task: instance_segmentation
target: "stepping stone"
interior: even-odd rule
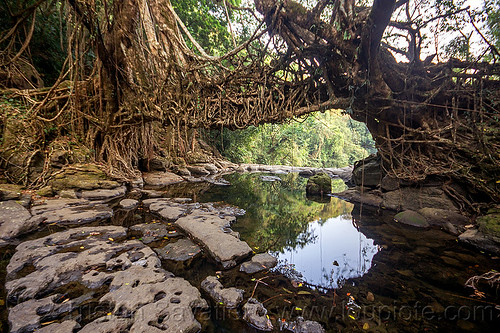
[[[267,311],[262,304],[262,303],[251,297],[243,307],[243,313],[244,311],[243,319],[248,322],[252,326],[263,331],[270,331],[274,328],[270,320],[267,316]]]
[[[241,264],[240,271],[249,274],[253,274],[265,270],[269,269],[277,265],[277,259],[269,254],[267,253],[256,254],[250,261]]]
[[[177,242],[168,244],[162,248],[154,249],[160,258],[166,260],[178,261],[183,262],[194,258],[199,255],[201,251],[200,247],[187,238],[185,238],[177,241]]]
[[[201,282],[201,288],[210,295],[210,296],[217,304],[221,304],[230,309],[235,308],[243,301],[244,290],[238,289],[233,287],[229,288],[224,288],[222,284],[219,282],[215,276],[209,276]]]

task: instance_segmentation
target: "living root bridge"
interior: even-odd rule
[[[282,122],[312,112],[341,107],[355,119],[365,122],[375,139],[387,174],[414,182],[423,182],[436,177],[444,181],[456,181],[464,186],[449,192],[468,208],[476,200],[488,202],[500,200],[499,125],[499,65],[491,62],[450,60],[444,63],[432,63],[432,58],[421,62],[417,30],[392,21],[395,10],[411,5],[411,1],[375,0],[372,7],[355,6],[354,0],[318,1],[314,7],[307,8],[294,1],[255,0],[256,8],[264,18],[250,40],[222,57],[210,57],[189,33],[168,0],[129,0],[105,2],[68,0],[65,10],[68,14],[68,59],[55,86],[43,95],[36,92],[25,98],[30,107],[30,123],[56,126],[60,132],[75,133],[83,137],[86,145],[95,149],[97,158],[107,163],[113,172],[131,175],[141,159],[153,157],[161,148],[160,128],[167,129],[170,151],[189,151],[188,128],[227,128],[238,129],[253,125]],[[411,51],[409,63],[397,63],[390,51],[395,48],[381,40],[388,26],[399,27],[408,37]],[[58,100],[56,94],[64,95],[59,85],[67,79],[73,83],[66,89],[70,98]],[[489,43],[493,56],[499,52]],[[90,49],[95,54],[94,58],[88,56]],[[38,4],[51,5],[46,0]]]

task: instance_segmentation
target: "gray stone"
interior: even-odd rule
[[[186,210],[186,206],[173,201],[170,199],[165,198],[161,199],[144,200],[143,203],[146,207],[149,207],[150,211],[159,215],[163,218],[169,221],[174,221],[184,214]]]
[[[176,225],[187,233],[203,245],[217,262],[221,263],[224,268],[234,267],[238,261],[248,256],[253,251],[246,242],[242,241],[230,232],[230,225],[237,219],[233,216],[222,216],[216,211],[211,211],[208,209],[195,209],[190,215],[180,218],[176,221]]]
[[[159,198],[161,197],[166,193],[162,191],[150,190],[141,190],[141,193],[145,194],[148,198]]]
[[[36,217],[32,217],[29,211],[25,207],[14,201],[2,201],[0,204],[0,239],[9,240],[31,231],[35,230],[42,220]]]
[[[122,197],[126,194],[127,189],[126,186],[122,186],[112,189],[99,189],[87,191],[83,191],[80,196],[84,199],[91,200],[98,200],[106,202],[117,198]]]
[[[267,253],[260,253],[262,254],[257,254],[249,261],[241,264],[240,271],[244,272],[248,274],[253,274],[265,270],[269,269],[277,265],[277,259],[271,255]]]
[[[188,239],[181,239],[176,242],[168,244],[162,248],[154,249],[159,256],[159,257],[165,260],[180,261],[186,261],[194,258],[199,255],[201,251],[200,247]]]
[[[305,169],[307,170],[301,170],[299,173],[300,176],[306,177],[310,177],[314,175],[315,174],[313,170],[309,169]]]
[[[210,174],[210,171],[206,170],[203,166],[187,166],[187,168],[193,176],[205,176]]]
[[[201,166],[211,174],[215,174],[220,172],[220,171],[215,164],[209,163],[199,165]]]
[[[121,208],[126,209],[128,210],[133,209],[137,207],[139,203],[137,200],[131,199],[122,199],[119,204]]]
[[[500,239],[496,237],[493,237],[485,235],[477,229],[468,229],[458,237],[459,241],[473,246],[479,249],[492,253],[496,255],[500,255]]]
[[[182,182],[184,179],[181,177],[173,173],[169,172],[146,172],[148,173],[143,173],[143,178],[146,185],[161,187],[173,184]]]
[[[130,227],[131,232],[132,231],[138,232],[142,238],[141,241],[146,244],[163,239],[165,237],[169,236],[169,230],[165,224],[159,223],[146,223],[144,224],[138,224]]]
[[[0,184],[0,200],[4,201],[7,200],[16,200],[20,198],[22,194],[22,191],[23,187],[19,185],[11,184]]]
[[[132,320],[128,318],[122,318],[111,315],[101,317],[86,325],[78,333],[120,333],[126,331],[131,324]]]
[[[285,329],[292,332],[297,333],[324,333],[325,331],[322,326],[318,322],[307,320],[307,321],[302,317],[298,316],[295,321],[291,322],[284,323],[281,328],[281,330]]]
[[[445,210],[458,212],[458,210],[455,206],[452,200],[448,198],[442,189],[434,187],[423,187],[419,188],[403,187],[397,190],[389,192],[383,194],[383,206],[386,208],[396,210],[412,210],[417,211],[423,208],[436,208]]]
[[[270,320],[267,316],[267,311],[262,304],[255,299],[251,297],[243,307],[243,313],[244,311],[243,319],[248,322],[252,326],[263,331],[270,331],[274,328]]]
[[[442,209],[436,208],[431,208],[427,207],[419,210],[418,209],[418,213],[425,217],[429,223],[429,224],[438,226],[445,227],[448,223],[455,226],[462,227],[470,223],[469,219],[466,216],[462,215],[455,211],[450,211]]]
[[[400,183],[398,179],[387,175],[383,177],[381,181],[381,188],[385,191],[393,191],[398,189],[399,187],[400,189]]]
[[[370,192],[366,193],[362,193],[356,189],[349,189],[343,192],[337,193],[336,192],[335,196],[348,201],[353,202],[361,203],[372,206],[376,207],[380,207],[383,201],[382,197],[379,196]]]
[[[61,190],[59,193],[59,197],[62,198],[77,199],[78,197],[75,191],[76,190],[70,189],[68,190]]]
[[[228,308],[236,308],[243,300],[244,290],[238,289],[233,287],[229,288],[224,288],[222,284],[219,282],[215,276],[209,276],[201,282],[201,288],[210,295],[210,296],[217,304],[221,304]]]
[[[36,216],[41,218],[46,224],[50,224],[54,223],[60,225],[76,225],[87,224],[99,220],[110,218],[113,216],[113,210],[106,205],[99,204],[92,206],[72,206],[55,210],[47,211],[37,215]]]
[[[416,227],[422,228],[426,228],[430,226],[425,217],[415,211],[407,210],[394,215],[394,221],[404,224]]]
[[[376,187],[381,183],[382,176],[382,172],[380,164],[380,159],[375,155],[371,155],[363,160],[357,161],[354,165],[353,173],[352,173],[355,184],[359,186]]]
[[[191,172],[186,168],[179,168],[177,171],[177,173],[181,176],[187,176],[187,177],[191,176]]]
[[[35,331],[38,333],[73,333],[76,329],[80,328],[80,326],[77,321],[71,320],[67,320],[60,323],[54,323],[37,330]]]

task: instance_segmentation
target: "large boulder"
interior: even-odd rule
[[[451,199],[447,196],[441,188],[437,187],[423,187],[418,187],[420,188],[412,187],[403,187],[393,191],[387,192],[383,194],[383,207],[395,210],[412,210],[417,211],[423,208],[436,208],[446,210],[452,212],[458,212],[458,210]]]
[[[352,174],[354,183],[358,186],[373,187],[377,187],[381,182],[383,176],[382,169],[380,163],[380,158],[376,155],[370,155],[370,156],[362,160],[355,162],[353,172]]]
[[[33,218],[28,210],[20,204],[13,200],[9,201],[4,201],[0,202],[0,239],[9,240],[18,236],[34,230],[43,220],[39,218]]]
[[[319,195],[330,194],[331,192],[331,178],[325,173],[319,173],[309,178],[307,183],[306,186],[306,193],[309,195]]]
[[[184,179],[176,174],[169,172],[148,172],[143,174],[144,183],[151,186],[162,187],[182,182]]]
[[[54,176],[55,177],[48,182],[54,191],[66,190],[68,189],[83,190],[106,189],[111,189],[121,186],[118,182],[108,179],[107,175],[98,166],[91,164],[77,164],[66,168],[64,171]]]

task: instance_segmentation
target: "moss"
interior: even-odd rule
[[[90,190],[100,188],[108,189],[117,187],[120,185],[118,182],[108,179],[107,175],[98,166],[91,164],[79,164],[66,169],[61,173],[56,175],[49,183],[55,191],[58,191],[68,189],[75,189]]]
[[[306,193],[309,194],[326,194],[331,193],[331,178],[325,173],[319,173],[309,178],[306,187]]]
[[[487,214],[478,218],[477,221],[480,230],[483,234],[495,237],[500,238],[500,205],[490,209]]]

